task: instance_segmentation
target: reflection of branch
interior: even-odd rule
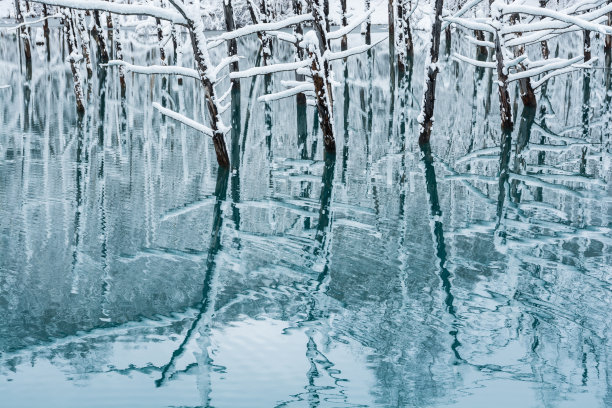
[[[206,273],[203,285],[202,294],[202,299],[200,303],[199,310],[193,322],[180,345],[173,352],[169,362],[162,369],[161,377],[154,382],[158,388],[166,381],[169,371],[174,368],[176,360],[184,353],[186,346],[195,332],[201,320],[204,320],[204,324],[210,329],[211,321],[214,310],[216,300],[218,272],[216,266],[216,257],[221,247],[221,228],[223,223],[222,210],[222,205],[226,198],[229,173],[229,169],[219,167],[215,192],[217,199],[213,212],[213,222],[206,265]]]

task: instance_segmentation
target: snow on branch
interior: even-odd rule
[[[240,71],[230,73],[230,79],[242,78],[246,78],[259,75],[265,75],[285,71],[291,71],[306,67],[310,65],[310,60],[306,58],[306,60],[289,63],[285,63],[273,64],[267,66],[255,67]]]
[[[337,30],[327,33],[327,39],[336,39],[340,38],[345,35],[348,34],[360,25],[380,6],[381,6],[384,0],[380,0],[368,10],[352,20],[349,24]],[[477,1],[483,1],[479,0]]]
[[[483,1],[484,0],[471,0],[462,6],[460,10],[458,11],[451,17],[444,18],[445,21],[444,21],[442,25],[441,30],[444,30],[449,24],[455,22],[450,20],[453,18],[458,18],[462,16],[467,12],[477,5]]]
[[[22,27],[31,25],[39,23],[49,19],[56,18],[61,18],[64,16],[60,13],[56,13],[56,14],[46,16],[37,20],[30,21],[26,21],[15,26],[6,27],[2,27],[3,30],[7,31],[15,29],[18,29]]]
[[[294,96],[300,93],[310,92],[314,92],[315,88],[313,83],[302,83],[302,84],[283,91],[265,95],[258,97],[258,101],[263,102],[268,102],[277,100],[289,97]]]
[[[583,56],[578,56],[568,60],[561,60],[557,59],[553,62],[515,73],[508,75],[508,81],[513,81],[534,76],[549,71],[564,68],[572,65],[582,60],[583,60]]]
[[[144,66],[134,65],[121,60],[112,60],[105,64],[100,64],[103,66],[123,66],[128,71],[141,74],[150,75],[160,74],[169,75],[180,75],[198,79],[200,79],[198,72],[194,69],[176,66],[164,66],[158,65]]]
[[[331,61],[346,58],[350,56],[356,55],[367,51],[388,38],[387,35],[375,42],[369,45],[363,45],[351,48],[347,50],[338,52],[329,52],[326,55],[328,61]]]
[[[459,60],[478,67],[495,69],[496,67],[496,63],[494,62],[481,61],[469,58],[469,57],[464,56],[457,53],[453,53],[453,57]]]
[[[309,21],[313,20],[313,16],[309,13],[290,17],[277,22],[254,24],[248,25],[239,29],[221,34],[221,35],[209,39],[208,46],[211,48],[215,47],[221,44],[225,41],[256,33],[258,32],[279,30],[294,25],[300,24]]]
[[[158,18],[170,21],[176,24],[186,25],[186,20],[177,12],[170,8],[163,8],[147,4],[127,4],[111,2],[100,0],[30,0],[34,2],[52,6],[64,7],[74,9],[95,11],[95,10],[124,15],[140,15]]]
[[[213,133],[212,129],[189,118],[184,115],[179,113],[163,107],[159,103],[155,102],[151,105],[156,109],[162,114],[169,117],[190,127],[201,132],[206,135],[212,137]]]

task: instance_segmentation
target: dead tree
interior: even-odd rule
[[[79,35],[83,57],[85,61],[88,78],[92,78],[91,77],[93,73],[90,51],[90,43],[89,36],[85,28],[84,19],[82,12],[78,11],[73,13],[74,15],[74,21]]]
[[[204,88],[212,131],[212,137],[218,163],[221,167],[230,167],[229,159],[223,133],[227,130],[223,124],[220,117],[220,111],[214,88],[215,77],[210,77],[210,72],[211,64],[209,55],[207,41],[204,32],[204,27],[200,17],[199,8],[200,4],[199,0],[193,5],[189,6],[179,2],[179,0],[169,0],[170,2],[186,21],[189,31],[195,60],[200,80]]]
[[[414,53],[411,30],[410,27],[410,18],[413,11],[411,7],[411,0],[397,0],[397,41],[396,46],[397,54],[398,70],[401,76],[403,76],[406,70],[406,64],[408,60],[412,60]]]
[[[226,29],[228,31],[234,31],[236,28],[232,3],[232,0],[224,0],[223,3],[224,14]],[[238,50],[237,44],[237,40],[234,38],[227,41],[228,55],[229,57],[237,56]],[[239,71],[239,64],[237,60],[230,64],[229,68],[230,72],[234,72]],[[240,85],[240,79],[232,79],[232,85],[235,89],[239,89]]]
[[[439,54],[441,27],[442,23],[441,19],[443,8],[443,0],[436,0],[434,10],[434,23],[432,29],[430,48],[425,68],[426,72],[425,87],[421,113],[419,117],[419,122],[421,126],[419,138],[419,145],[423,146],[429,143],[433,124],[433,119],[435,99],[436,78],[440,68],[437,65]]]
[[[76,50],[76,45],[71,27],[71,14],[66,10],[62,10],[63,20],[64,32],[69,54],[68,59],[69,60],[73,77],[73,86],[77,107],[77,111],[80,115],[84,113],[83,91],[82,88],[79,68],[77,64],[80,57]]]
[[[109,59],[105,40],[104,35],[101,28],[100,15],[99,10],[93,10],[92,16],[93,18],[91,33],[96,43],[99,55],[99,61],[102,63],[107,63]]]
[[[537,107],[537,101],[531,83],[529,76],[518,80],[520,93],[522,101],[524,106],[529,107]],[[514,47],[514,57],[518,59],[522,57],[525,53],[525,48],[523,44]],[[511,24],[516,24],[516,22],[520,21],[520,16],[516,13],[511,16],[510,20]],[[522,72],[527,69],[522,61],[517,64],[517,72]],[[522,33],[519,32],[515,34],[517,37],[521,37]]]
[[[269,23],[269,16],[270,10],[267,3],[267,0],[260,0],[261,2],[259,8],[255,5],[254,0],[248,0],[248,7],[254,25],[259,25]],[[272,40],[270,36],[267,32],[258,29],[257,34],[261,44],[261,52],[263,60],[263,65],[267,65],[272,55]]]
[[[31,49],[30,38],[27,31],[26,26],[22,24],[24,24],[24,19],[21,11],[20,0],[14,0],[15,13],[18,24],[22,25],[20,28],[21,35],[20,35],[23,41],[24,47],[24,52],[27,65],[31,66]]]
[[[342,27],[346,27],[347,25],[347,0],[340,0],[341,4],[341,14],[342,12],[341,21]],[[341,43],[341,50],[344,51],[348,48],[348,41],[347,34],[346,34],[342,36]]]

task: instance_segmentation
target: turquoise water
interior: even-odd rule
[[[61,46],[54,47],[49,63],[43,47],[37,49],[31,77],[19,63],[19,48],[14,36],[2,35],[0,47],[0,92],[0,393],[3,407],[356,407],[603,407],[612,405],[611,306],[612,284],[610,157],[611,123],[608,71],[577,72],[555,78],[539,91],[539,108],[530,112],[516,102],[514,133],[501,135],[494,77],[444,56],[439,78],[434,133],[429,151],[416,146],[423,66],[418,56],[412,72],[392,83],[386,41],[369,54],[334,63],[337,156],[325,155],[313,107],[297,107],[293,98],[264,105],[255,99],[267,89],[281,89],[281,79],[293,79],[290,73],[242,82],[223,118],[234,127],[226,138],[233,168],[219,170],[210,139],[161,115],[150,106],[155,101],[205,122],[203,101],[195,81],[142,76],[129,74],[127,96],[121,99],[116,70],[100,68],[86,84],[87,111],[81,119],[76,115],[69,67],[62,64]],[[125,40],[126,59],[145,64],[157,62],[156,48],[135,36]],[[242,67],[255,66],[256,41],[251,38],[240,43]],[[277,60],[291,60],[291,48],[277,44]]]

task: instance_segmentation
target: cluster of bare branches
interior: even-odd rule
[[[480,67],[494,70],[497,74],[502,129],[511,130],[513,125],[509,86],[516,80],[524,105],[536,106],[536,90],[551,77],[573,71],[592,67],[591,32],[603,35],[608,63],[610,58],[612,4],[610,0],[581,0],[566,6],[543,0],[535,7],[530,0],[459,0],[444,7],[444,0],[364,0],[365,12],[350,17],[346,0],[340,0],[340,28],[331,28],[329,0],[291,0],[292,15],[282,18],[270,0],[247,0],[247,7],[253,23],[237,28],[232,0],[222,0],[226,32],[210,38],[206,37],[201,0],[149,0],[132,3],[128,0],[30,0],[42,5],[44,30],[48,47],[48,19],[59,17],[69,53],[68,61],[72,69],[77,110],[83,112],[84,104],[80,65],[85,65],[88,78],[93,74],[92,43],[96,45],[97,63],[110,67],[117,67],[123,96],[126,72],[149,75],[177,76],[197,79],[207,102],[208,125],[201,124],[156,102],[152,105],[162,114],[181,122],[212,138],[219,166],[229,166],[230,162],[224,138],[230,127],[223,123],[222,115],[231,105],[226,101],[240,86],[240,79],[262,75],[269,79],[272,74],[290,71],[295,72],[295,80],[280,82],[286,89],[271,93],[268,86],[259,100],[265,102],[292,97],[300,104],[310,104],[316,108],[326,152],[335,152],[334,107],[333,89],[336,84],[332,63],[367,51],[387,37],[371,43],[371,15],[378,8],[388,5],[388,31],[393,83],[396,66],[400,76],[413,61],[414,48],[411,18],[419,7],[428,9],[432,21],[431,36],[426,58],[422,111],[418,119],[421,126],[419,141],[422,146],[429,143],[434,121],[436,78],[440,68],[439,60],[441,33],[445,33],[446,46],[449,51],[452,28],[472,31],[465,37],[476,46],[476,57],[454,53],[452,58]],[[150,18],[159,47],[160,64],[147,66],[133,65],[123,60],[119,14]],[[551,39],[578,31],[584,33],[583,55],[567,58],[551,58],[548,43]],[[240,52],[237,39],[256,34],[260,41],[258,64],[253,67],[239,69]],[[15,11],[27,61],[31,64],[29,23],[23,20],[21,0],[15,0]],[[273,40],[291,43],[295,50],[294,62],[277,63],[273,61]],[[363,44],[348,48],[347,34],[360,27],[365,35]],[[226,56],[214,64],[208,51],[223,45],[227,47]],[[195,67],[182,66],[182,55],[189,42]],[[525,48],[533,45],[541,49],[541,60],[530,60]],[[225,68],[229,70],[230,86],[225,89],[218,89],[225,83]],[[172,40],[173,54],[166,55],[165,44]],[[49,14],[50,9],[57,9],[57,14]],[[104,29],[101,20],[104,15],[106,20]],[[340,51],[334,43],[340,41]]]

